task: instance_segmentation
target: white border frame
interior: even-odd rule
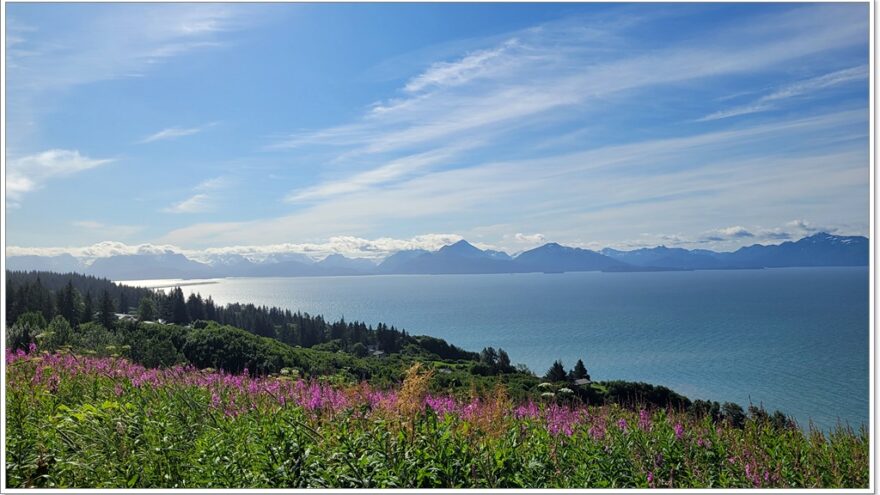
[[[17,489],[6,488],[6,421],[5,358],[0,361],[0,454],[0,493],[20,494],[27,493],[43,494],[66,493],[98,494],[186,493],[220,493],[239,494],[278,493],[346,493],[355,492],[422,493],[426,492],[489,493],[507,492],[526,493],[659,493],[765,493],[769,491],[776,493],[875,493],[876,484],[875,453],[876,445],[875,372],[875,306],[877,294],[875,290],[876,251],[875,232],[876,209],[875,194],[877,180],[875,146],[877,129],[875,123],[875,92],[877,81],[875,58],[875,27],[877,13],[874,0],[868,2],[775,0],[742,0],[727,2],[720,0],[693,1],[689,0],[642,0],[638,2],[620,2],[616,0],[601,2],[583,2],[579,0],[554,0],[554,3],[852,3],[869,3],[869,63],[870,71],[869,94],[869,166],[870,188],[869,235],[869,300],[869,435],[871,439],[869,489],[712,489],[704,488],[682,489],[449,489],[190,489]],[[0,137],[0,170],[3,187],[0,193],[0,223],[3,230],[3,243],[0,247],[3,257],[2,264],[5,274],[6,241],[6,102],[6,63],[0,65],[1,88],[0,103],[3,133]],[[0,49],[4,63],[6,59],[6,3],[69,3],[64,1],[19,0],[15,2],[0,1]],[[291,2],[280,0],[221,2],[206,0],[192,0],[177,2],[165,0],[138,2],[137,3],[352,3],[341,0],[323,0],[304,2]],[[6,322],[6,296],[0,302],[0,326],[5,336]],[[534,0],[480,0],[480,3],[533,3]],[[88,0],[88,3],[136,3],[130,0]],[[6,294],[6,275],[0,279],[0,297]],[[382,3],[414,3],[413,0],[382,0]],[[445,3],[471,3],[464,0],[440,0]],[[5,337],[0,342],[0,349],[5,356]]]

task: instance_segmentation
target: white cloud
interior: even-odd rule
[[[212,123],[202,126],[189,128],[173,127],[164,129],[142,139],[139,143],[144,144],[157,141],[177,139],[177,138],[196,134],[217,124]]]
[[[181,214],[192,213],[203,213],[213,211],[216,206],[216,198],[212,193],[226,188],[231,186],[233,182],[228,176],[220,176],[211,179],[207,179],[196,185],[193,189],[194,194],[183,200],[161,210],[167,213]]]
[[[601,25],[591,26],[588,20],[574,29],[567,25],[550,24],[509,34],[505,41],[467,54],[455,62],[437,62],[411,80],[401,89],[405,96],[376,104],[358,120],[338,126],[292,135],[273,143],[272,150],[320,146],[342,149],[340,153],[356,156],[409,150],[417,147],[440,146],[462,136],[471,138],[511,130],[545,120],[570,116],[573,107],[598,102],[618,94],[661,85],[679,84],[701,79],[734,75],[770,69],[805,56],[863,43],[867,22],[853,9],[809,7],[767,17],[754,27],[749,39],[743,40],[742,28],[722,30],[696,48],[691,44],[658,48],[639,45],[621,46],[622,34]],[[809,85],[814,87],[855,76],[846,72]]]
[[[797,219],[786,223],[785,227],[795,232],[800,233],[806,233],[811,234],[820,232],[833,233],[838,229],[831,226],[817,226],[803,219]]]
[[[703,237],[703,239],[711,241],[721,241],[740,238],[752,238],[756,235],[744,227],[737,225],[713,230],[706,233]]]
[[[252,239],[283,243],[293,231],[302,238],[321,238],[341,234],[368,236],[371,232],[407,229],[405,235],[430,222],[438,222],[464,232],[484,224],[487,218],[511,225],[507,232],[540,232],[549,238],[568,240],[574,230],[589,238],[601,234],[601,238],[625,238],[636,232],[663,230],[678,231],[687,224],[693,237],[720,224],[735,225],[744,216],[753,224],[772,216],[820,215],[832,203],[834,211],[866,211],[868,150],[850,145],[853,130],[868,126],[863,109],[779,120],[758,125],[744,125],[728,130],[608,146],[577,152],[529,159],[474,163],[470,166],[430,171],[375,188],[367,188],[304,205],[289,215],[243,222],[200,223],[173,230],[162,237],[162,242],[194,246],[229,245]],[[812,198],[808,209],[795,199]],[[767,147],[779,150],[768,154]]]
[[[327,181],[301,190],[294,191],[284,199],[289,202],[299,202],[320,199],[362,191],[374,186],[386,185],[407,177],[411,177],[436,165],[447,164],[461,152],[467,149],[473,148],[476,144],[464,142],[452,145],[440,149],[403,157],[391,161],[379,167],[338,180]]]
[[[492,49],[475,51],[454,62],[438,62],[433,64],[424,72],[409,80],[404,87],[405,92],[414,93],[428,89],[459,85],[470,81],[489,71],[497,72],[498,67],[493,65],[501,56],[518,46],[517,39],[511,39]]]
[[[330,254],[342,254],[348,257],[363,258],[378,260],[401,250],[423,249],[433,251],[463,239],[459,234],[422,234],[404,240],[386,237],[374,239],[368,239],[351,236],[334,236],[322,242],[304,243],[283,243],[267,245],[238,245],[223,247],[214,247],[200,250],[186,249],[167,244],[148,244],[130,245],[115,241],[107,241],[84,247],[29,247],[7,246],[7,256],[35,255],[44,256],[53,256],[66,253],[90,261],[97,258],[119,255],[178,253],[199,261],[209,261],[223,255],[234,254],[241,255],[254,261],[261,261],[273,255],[297,253],[307,255],[314,259],[320,259]],[[96,222],[82,222],[94,226],[103,225]]]
[[[502,152],[524,148],[530,156],[548,151],[529,141],[534,135],[546,140],[546,133],[532,132],[570,120],[575,113],[582,118],[616,98],[631,100],[676,86],[693,86],[724,78],[800,67],[804,58],[863,44],[868,25],[859,10],[810,5],[763,17],[749,24],[718,29],[697,46],[691,42],[658,47],[639,44],[639,37],[612,23],[605,25],[583,20],[577,26],[552,24],[508,34],[449,61],[432,64],[406,81],[396,96],[375,104],[355,120],[277,140],[271,147],[275,150],[296,149],[318,156],[325,152],[332,175],[292,191],[285,199],[299,204],[293,213],[275,218],[231,223],[207,223],[176,229],[162,238],[170,242],[221,244],[244,238],[276,239],[290,231],[305,236],[327,236],[342,232],[359,236],[395,225],[431,222],[446,227],[442,219],[459,218],[458,230],[474,228],[470,213],[478,210],[480,220],[514,224],[509,231],[540,231],[551,237],[585,224],[584,211],[596,210],[589,224],[612,230],[600,216],[611,209],[623,212],[655,204],[679,205],[678,198],[712,194],[716,190],[731,191],[749,180],[741,171],[759,169],[750,159],[760,156],[775,163],[778,145],[770,140],[812,135],[814,151],[821,141],[838,152],[837,142],[854,138],[853,122],[864,122],[864,111],[832,113],[677,138],[627,143],[567,154],[545,155],[539,158],[491,162],[481,157],[479,146]],[[856,76],[843,73],[778,93],[774,98]],[[841,188],[850,187],[858,172],[831,167],[818,173],[825,176],[836,174]],[[416,162],[429,154],[449,153],[459,163],[449,168],[442,160],[422,165]],[[456,155],[450,147],[464,139],[478,143],[466,154]],[[699,218],[691,235],[709,230]],[[781,163],[797,154],[780,150]],[[725,171],[726,162],[739,165]],[[767,175],[762,169],[754,180]],[[765,202],[776,202],[768,193]]]
[[[5,61],[11,70],[6,72],[8,145],[24,149],[31,148],[33,137],[47,113],[51,112],[55,96],[75,87],[102,81],[144,76],[168,60],[188,54],[213,49],[231,44],[235,40],[228,34],[254,23],[263,9],[254,5],[246,7],[230,4],[203,3],[193,4],[133,4],[93,6],[90,15],[77,17],[74,22],[57,23],[50,29],[38,29],[23,25],[13,10],[6,20],[8,30],[15,34],[15,41],[7,52]]]
[[[34,154],[10,159],[7,163],[6,185],[7,203],[18,204],[26,194],[42,187],[47,181],[71,175],[110,163],[114,159],[94,159],[82,155],[76,150],[54,149]]]
[[[134,4],[97,9],[96,13],[81,22],[73,23],[53,32],[36,31],[21,36],[15,47],[22,52],[10,52],[9,56],[21,69],[7,75],[14,87],[31,91],[41,91],[63,89],[76,85],[139,74],[162,60],[196,50],[216,47],[227,41],[221,37],[222,33],[239,29],[248,22],[245,10],[234,5],[208,4]],[[10,22],[15,25],[17,18],[11,17]]]
[[[775,109],[779,101],[798,96],[810,94],[820,90],[855,81],[866,81],[868,74],[868,65],[861,65],[854,67],[840,70],[809,79],[796,82],[782,87],[748,104],[721,111],[715,112],[697,120],[708,121],[750,114]]]
[[[162,210],[163,211],[169,213],[200,213],[207,212],[213,209],[209,195],[202,193],[197,193]]]
[[[88,246],[80,247],[29,247],[7,246],[7,256],[35,255],[40,256],[55,256],[61,254],[70,254],[88,261],[100,258],[121,255],[146,254],[159,254],[173,252],[183,252],[178,248],[168,245],[155,245],[151,244],[129,245],[116,241],[105,241]]]
[[[545,240],[545,236],[539,233],[531,234],[516,233],[513,238],[516,242],[528,244],[534,244],[543,243]]]
[[[144,226],[134,225],[118,225],[108,224],[92,220],[73,221],[71,225],[77,228],[93,231],[98,235],[110,238],[120,239],[129,237],[143,230]]]

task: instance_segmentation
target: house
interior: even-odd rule
[[[580,378],[582,379],[578,379],[574,380],[574,384],[578,386],[588,386],[591,384],[591,380],[586,378]]]

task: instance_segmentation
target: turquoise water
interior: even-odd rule
[[[804,425],[810,420],[824,429],[841,420],[856,426],[867,422],[869,398],[869,281],[867,268],[789,268],[758,270],[633,273],[597,273],[469,275],[422,275],[302,278],[238,278],[185,286],[184,291],[210,295],[218,302],[253,302],[371,323],[386,322],[414,333],[438,336],[472,351],[489,345],[506,349],[513,360],[541,373],[560,357],[568,368],[582,357],[594,380],[617,379],[641,381],[665,385],[689,397],[757,404],[787,412]]]

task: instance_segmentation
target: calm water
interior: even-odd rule
[[[488,346],[503,347],[513,359],[542,374],[559,357],[568,367],[581,357],[594,379],[624,379],[665,385],[692,398],[762,404],[769,410],[782,409],[803,424],[810,420],[824,428],[843,420],[854,426],[867,423],[869,398],[869,281],[867,268],[793,268],[787,269],[641,273],[593,273],[486,275],[424,275],[302,278],[236,278],[183,286],[184,291],[211,295],[217,303],[252,302],[371,323],[386,322],[414,333],[438,336],[472,351]]]

